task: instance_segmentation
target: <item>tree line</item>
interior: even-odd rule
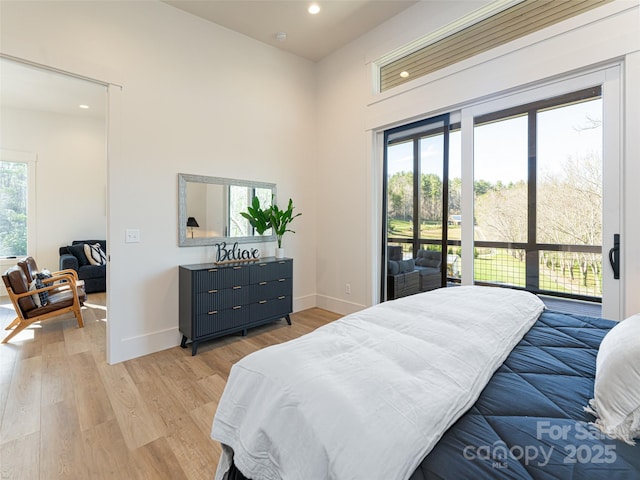
[[[537,179],[536,205],[536,243],[567,245],[602,245],[602,171],[600,155],[591,154],[568,158],[554,173],[540,174]],[[474,214],[474,234],[476,240],[504,242],[528,242],[528,183],[524,181],[507,183],[476,180],[474,184],[475,199]],[[570,283],[579,281],[583,287],[589,287],[600,293],[601,255],[592,253],[568,252],[544,252],[540,259],[541,267],[545,269],[561,283]],[[388,218],[411,222],[413,215],[413,172],[399,172],[388,178]],[[443,219],[442,179],[436,174],[421,174],[419,181],[419,217],[424,224],[441,224]],[[461,178],[454,178],[449,180],[449,201],[448,216],[461,214]],[[512,255],[524,262],[524,250],[512,250]]]
[[[13,256],[26,255],[27,251],[27,165],[23,163],[7,162],[0,161],[0,256]]]

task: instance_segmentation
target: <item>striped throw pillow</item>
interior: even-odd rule
[[[35,274],[35,278],[31,285],[35,284],[35,288],[38,289],[44,288],[48,285],[43,282],[43,279],[50,278],[51,274],[47,271],[43,271]],[[39,301],[35,301],[35,298],[33,299],[38,307],[47,305],[49,300],[49,291],[45,291],[43,292],[38,292]],[[31,296],[35,297],[35,295]]]
[[[99,243],[93,244],[84,244],[84,251],[86,256],[88,260],[91,265],[106,265],[106,254],[102,249]]]

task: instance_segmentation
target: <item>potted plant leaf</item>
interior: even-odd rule
[[[284,251],[282,247],[282,237],[287,232],[295,233],[296,232],[288,228],[289,224],[297,217],[301,215],[301,213],[293,214],[294,207],[293,204],[292,199],[289,199],[288,206],[286,210],[278,208],[278,206],[274,204],[268,210],[269,218],[269,222],[272,227],[277,239],[278,246],[276,250],[276,258],[280,258],[284,257]]]
[[[271,228],[269,211],[270,207],[265,210],[260,206],[260,201],[258,197],[253,197],[252,201],[252,205],[247,207],[247,212],[241,212],[241,215],[248,220],[250,224],[256,231],[260,235],[264,234],[265,231]]]
[[[258,198],[254,197],[252,200],[252,205],[247,208],[247,212],[241,212],[241,215],[248,220],[257,233],[261,235],[270,228],[272,228],[277,240],[276,258],[281,258],[285,255],[282,246],[282,241],[283,235],[287,232],[295,233],[296,232],[288,228],[289,224],[302,213],[293,214],[294,206],[291,198],[289,201],[287,209],[280,209],[276,204],[263,209]]]

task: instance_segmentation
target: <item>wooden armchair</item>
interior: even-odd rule
[[[84,325],[76,280],[72,274],[66,273],[59,274],[42,280],[46,287],[33,290],[29,290],[29,283],[23,269],[16,265],[5,272],[2,277],[8,293],[17,314],[16,318],[7,326],[5,330],[14,329],[1,342],[6,343],[18,333],[33,323],[44,320],[70,312],[74,314],[81,329]],[[46,291],[50,293],[46,304],[38,306],[32,296]],[[68,282],[70,287],[63,288],[54,283],[63,280]]]
[[[50,273],[54,277],[60,277],[61,275],[68,274],[73,276],[81,305],[83,305],[87,298],[84,280],[79,280],[77,272],[72,269],[58,270]],[[24,271],[29,286],[35,278],[35,274],[39,272],[36,261],[33,257],[29,256],[18,261],[17,265]],[[62,283],[57,283],[57,289],[53,291],[49,292],[50,295],[61,291],[70,288],[70,284],[66,282]],[[61,277],[56,280],[63,280]]]

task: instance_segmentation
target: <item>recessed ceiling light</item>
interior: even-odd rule
[[[286,32],[277,32],[275,36],[278,41],[284,41],[287,39],[287,35]]]
[[[310,14],[314,15],[320,12],[320,7],[318,4],[314,3],[309,6],[308,11]]]
[[[79,104],[79,108],[83,109],[87,109],[91,108],[89,106],[85,104],[81,104],[80,106]]]
[[[410,73],[406,71],[402,71],[400,74],[400,77],[405,78],[409,77]]]

